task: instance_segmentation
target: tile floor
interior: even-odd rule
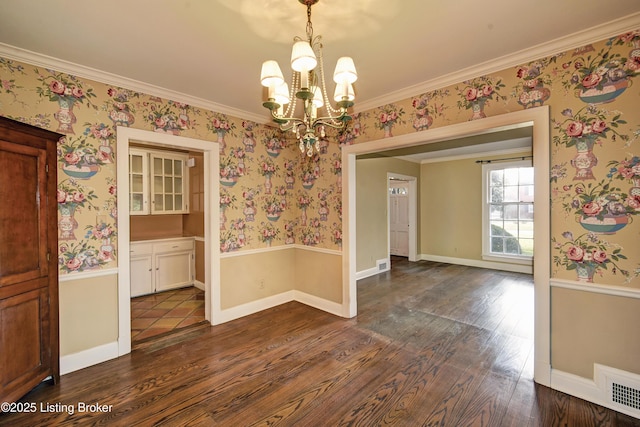
[[[181,328],[198,323],[204,320],[204,292],[195,287],[188,287],[132,298],[131,302],[131,330],[132,342],[136,342]]]

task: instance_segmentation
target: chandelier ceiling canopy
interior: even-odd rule
[[[273,120],[280,125],[280,129],[294,131],[299,142],[300,151],[312,157],[314,146],[319,152],[319,138],[324,138],[326,126],[342,130],[351,118],[348,114],[348,109],[354,105],[355,93],[352,85],[357,79],[357,72],[352,58],[344,56],[338,59],[333,75],[333,79],[336,85],[332,100],[336,102],[336,109],[331,104],[327,92],[323,61],[321,35],[314,36],[311,18],[311,7],[320,0],[297,0],[307,8],[306,38],[295,36],[291,56],[292,79],[290,88],[285,81],[277,61],[269,60],[263,63],[261,73],[261,84],[268,88],[267,100],[263,103],[264,107],[270,110]],[[302,104],[302,117],[295,117],[298,99]],[[322,108],[326,112],[324,116],[318,115]]]

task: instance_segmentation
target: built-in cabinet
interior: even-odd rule
[[[130,267],[131,297],[143,295],[192,285],[195,280],[195,250],[193,237],[152,240],[134,242],[130,243]]]
[[[129,175],[130,215],[169,214],[184,214],[189,213],[189,174],[185,172],[189,154],[176,152],[159,151],[137,148],[129,148]]]

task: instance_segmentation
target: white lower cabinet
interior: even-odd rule
[[[178,238],[136,242],[130,244],[130,265],[131,297],[137,296],[188,286],[194,284],[194,238]]]

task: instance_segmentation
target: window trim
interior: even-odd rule
[[[489,231],[490,227],[489,210],[490,201],[489,200],[489,171],[496,170],[519,167],[533,167],[532,159],[494,163],[483,163],[482,168],[482,259],[488,261],[494,261],[533,266],[533,256],[525,255],[502,255],[490,252],[490,240]]]

